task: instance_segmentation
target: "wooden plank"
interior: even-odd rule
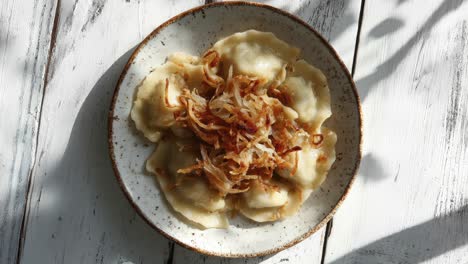
[[[268,4],[292,13],[298,16],[318,30],[324,37],[328,39],[351,71],[354,53],[354,47],[356,39],[361,1],[312,1],[308,0],[294,1],[274,0],[266,2]],[[266,263],[278,263],[282,262],[297,263],[320,263],[322,256],[324,242],[325,228],[321,228],[318,232],[302,242],[289,249],[274,255],[246,260],[242,259],[225,259],[221,258],[204,256],[176,245],[174,253],[174,263]],[[256,1],[264,3],[265,1]]]
[[[366,0],[355,76],[363,102],[364,120],[364,157],[359,176],[348,198],[336,216],[326,252],[325,263],[466,263],[468,256],[468,84],[468,1],[386,1]]]
[[[171,243],[150,227],[139,217],[124,196],[118,185],[111,168],[107,148],[107,114],[111,96],[120,73],[133,47],[158,25],[172,16],[188,8],[201,4],[200,1],[167,2],[163,1],[79,1],[59,0],[56,43],[52,52],[38,141],[38,155],[32,177],[30,201],[28,206],[24,245],[21,260],[25,263],[121,263],[127,261],[135,263],[162,263],[167,260]]]
[[[32,4],[26,5],[20,1],[5,0],[1,2],[0,18],[0,150],[0,263],[15,263],[17,258],[20,232],[26,204],[28,185],[32,165],[35,158],[36,142],[44,83],[44,79],[53,24],[55,5],[49,1],[36,1]]]

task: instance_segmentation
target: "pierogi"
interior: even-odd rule
[[[156,67],[138,86],[131,114],[136,127],[147,139],[155,144],[155,151],[147,160],[146,169],[155,175],[168,203],[178,215],[199,228],[228,228],[230,215],[236,212],[256,222],[276,221],[294,215],[311,193],[323,183],[335,159],[336,134],[322,124],[331,116],[330,95],[326,77],[320,70],[299,58],[300,50],[279,39],[272,33],[249,30],[229,36],[218,41],[200,57],[178,52],[170,55],[164,64]]]

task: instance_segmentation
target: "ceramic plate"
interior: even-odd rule
[[[109,139],[110,153],[115,173],[122,188],[133,206],[148,223],[167,237],[186,247],[205,254],[232,257],[247,257],[264,255],[280,251],[297,243],[309,236],[325,225],[346,196],[356,173],[361,156],[361,120],[359,100],[353,81],[348,71],[334,50],[319,34],[303,21],[283,11],[268,6],[236,2],[228,2],[199,7],[180,14],[161,25],[142,41],[129,60],[116,87],[109,118]],[[135,128],[129,116],[136,87],[154,67],[163,64],[167,55],[177,51],[182,51],[199,56],[220,38],[249,29],[272,32],[281,39],[301,49],[301,57],[322,70],[328,79],[331,94],[333,115],[326,123],[339,135],[336,147],[337,158],[324,184],[312,194],[296,215],[285,220],[271,223],[254,223],[239,216],[230,220],[231,226],[227,229],[200,230],[186,224],[175,216],[159,189],[156,179],[145,171],[145,162],[154,149],[154,145],[147,141]]]

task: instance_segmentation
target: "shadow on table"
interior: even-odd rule
[[[298,6],[292,5],[287,1],[283,1],[285,4],[278,4],[278,1],[270,0],[257,0],[256,2],[274,6],[280,9],[290,12],[299,17],[310,25],[329,41],[332,42],[337,39],[351,27],[354,26],[357,32],[357,19],[354,14],[353,14],[349,5],[352,1],[345,0],[323,1],[325,0],[317,1],[303,1],[303,3]],[[354,49],[354,42],[350,42],[353,46]]]
[[[454,1],[443,1],[429,17],[425,23],[418,29],[416,33],[389,58],[381,64],[376,67],[374,71],[361,79],[357,80],[356,84],[362,102],[364,102],[370,90],[378,83],[394,73],[398,66],[407,56],[415,45],[420,41],[422,41],[420,49],[423,49],[426,35],[442,18],[459,7],[463,2],[463,0],[458,0]],[[387,18],[384,22],[377,25],[370,31],[370,36],[373,38],[381,37],[395,31],[403,25],[395,18]],[[379,32],[383,30],[385,32]]]
[[[404,24],[403,20],[398,18],[388,18],[377,24],[374,28],[373,27],[369,33],[369,36],[375,39],[380,38],[387,35],[392,33],[395,32],[401,28]]]
[[[382,162],[381,160],[377,158],[375,154],[371,153],[368,153],[363,156],[360,164],[359,173],[360,177],[362,177],[367,180],[368,179],[372,181],[380,181],[385,179],[389,176],[388,174],[383,167]]]
[[[352,1],[342,0],[335,1],[304,1],[304,4],[299,7],[300,8],[293,13],[303,19],[321,34],[329,41],[333,43],[337,39],[350,28],[354,26],[354,27],[357,32],[357,19],[349,6]],[[354,42],[350,42],[350,44],[354,47]]]
[[[74,123],[66,149],[57,167],[47,178],[60,199],[54,207],[54,211],[44,217],[50,219],[46,222],[52,224],[58,218],[62,227],[67,230],[65,238],[58,234],[54,237],[70,247],[83,245],[85,247],[78,251],[86,253],[90,256],[96,256],[96,262],[105,263],[119,263],[125,261],[139,263],[145,260],[168,258],[172,243],[154,230],[140,218],[125,197],[117,182],[113,172],[108,152],[107,131],[107,117],[113,92],[122,71],[134,48],[132,48],[113,63],[99,79],[82,104]],[[59,256],[63,253],[63,259],[74,258],[70,256],[71,252],[56,252]]]
[[[468,244],[468,204],[460,209],[445,216],[438,217],[433,219],[378,240],[365,246],[353,251],[334,261],[330,262],[331,264],[354,263],[390,263],[413,264],[423,262]]]

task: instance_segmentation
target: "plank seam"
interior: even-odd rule
[[[327,247],[328,239],[331,234],[332,229],[333,225],[333,218],[327,223],[325,232],[324,237],[324,241],[322,250],[321,263],[322,264],[324,264],[326,251]]]
[[[361,4],[359,16],[357,33],[356,38],[352,65],[351,74],[354,77],[356,66],[357,59],[360,40],[362,24],[364,17],[365,0],[361,0]],[[323,264],[325,263],[326,253],[327,249],[327,245],[328,239],[331,234],[332,229],[333,225],[333,217],[326,226],[326,228],[323,246],[322,254],[320,263]]]
[[[44,102],[45,94],[46,87],[47,87],[49,78],[48,78],[51,59],[53,51],[55,47],[56,40],[58,27],[58,23],[60,15],[60,0],[57,0],[56,8],[54,18],[49,49],[47,57],[47,62],[45,68],[44,79],[42,87],[43,87],[43,91],[40,106],[38,110],[38,124],[36,137],[35,141],[36,143],[34,152],[35,152],[34,158],[29,174],[27,186],[26,198],[26,202],[23,213],[21,223],[19,243],[16,261],[17,264],[21,263],[21,258],[24,247],[24,243],[27,227],[29,217],[31,192],[32,188],[32,179],[34,171],[35,166],[36,166],[39,137],[42,117],[42,111]]]
[[[361,3],[361,8],[359,17],[357,34],[356,39],[354,51],[352,68],[351,73],[352,76],[354,77],[356,66],[357,59],[361,33],[362,24],[364,17],[365,0],[362,0]]]
[[[174,257],[175,243],[171,241],[170,245],[170,249],[169,256],[167,260],[166,264],[173,264],[174,262]]]

